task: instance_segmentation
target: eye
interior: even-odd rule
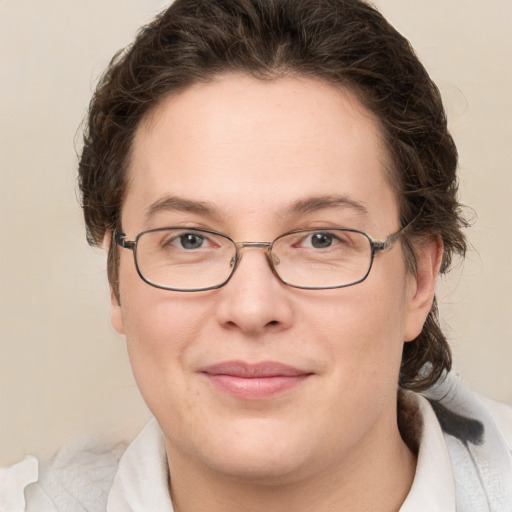
[[[213,241],[206,233],[204,234],[199,232],[189,231],[162,230],[162,231],[155,231],[155,241],[160,249],[167,250],[195,251],[211,247],[215,245]]]
[[[202,247],[205,241],[205,236],[195,233],[185,233],[180,235],[175,238],[174,243],[178,243],[183,248],[189,250],[198,249]]]
[[[326,231],[320,231],[316,232],[311,232],[296,245],[304,248],[315,249],[319,249],[340,248],[340,246],[347,243],[347,240],[342,237],[344,236],[340,233],[334,233]]]
[[[291,247],[297,249],[312,250],[341,249],[346,247],[350,243],[341,230],[335,231],[337,232],[324,231],[299,232],[290,234],[287,239]]]
[[[310,243],[313,248],[321,249],[330,247],[334,242],[336,237],[332,233],[318,232],[310,235]]]

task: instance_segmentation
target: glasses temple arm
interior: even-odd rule
[[[132,249],[132,250],[135,248],[136,242],[126,240],[126,236],[124,233],[120,232],[115,232],[114,234],[114,238],[117,245],[123,248]]]

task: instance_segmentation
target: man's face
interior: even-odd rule
[[[367,280],[352,287],[328,290],[301,290],[284,285],[272,274],[264,250],[248,247],[232,279],[221,289],[188,293],[157,289],[143,282],[137,274],[131,251],[120,249],[120,305],[113,302],[112,323],[126,338],[135,377],[145,400],[163,429],[171,467],[187,460],[187,466],[243,478],[290,480],[352,462],[372,453],[387,439],[396,438],[396,392],[403,342],[419,334],[429,304],[419,305],[417,280],[406,271],[400,243],[377,256]],[[221,231],[236,241],[271,241],[283,233],[302,228],[346,227],[360,229],[379,241],[399,229],[397,200],[387,178],[386,156],[377,123],[351,93],[314,80],[284,79],[264,82],[241,75],[226,75],[209,84],[199,84],[165,100],[139,127],[134,143],[129,187],[122,213],[122,228],[131,241],[141,231],[170,225]],[[336,205],[325,206],[323,198],[341,198]],[[194,203],[209,206],[205,209],[189,207]]]

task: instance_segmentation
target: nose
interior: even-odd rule
[[[239,330],[245,334],[253,336],[269,332],[277,332],[285,330],[291,326],[293,319],[293,310],[291,296],[291,289],[280,281],[274,274],[269,263],[267,254],[268,244],[244,244],[244,251],[238,263],[237,268],[230,280],[226,285],[218,290],[217,319],[226,329]]]

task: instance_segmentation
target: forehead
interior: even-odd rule
[[[295,203],[311,198],[343,197],[364,207],[357,212],[367,211],[370,216],[379,213],[383,207],[394,210],[396,203],[388,178],[386,153],[378,123],[350,91],[317,80],[290,78],[262,81],[243,75],[228,75],[206,84],[197,84],[162,101],[140,125],[135,135],[130,170],[130,183],[123,211],[123,225],[133,218],[140,223],[147,213],[155,210],[154,205],[168,196],[206,203],[225,216],[244,216],[282,213]]]

